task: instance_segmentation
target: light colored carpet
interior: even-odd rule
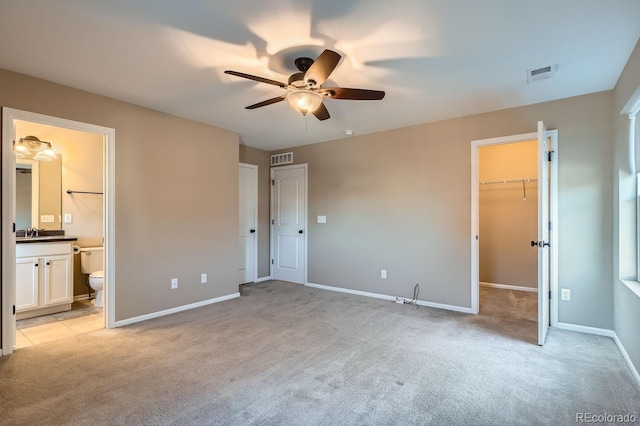
[[[465,425],[573,425],[578,412],[640,415],[640,392],[612,339],[552,329],[544,348],[533,344],[535,330],[515,320],[480,315],[475,316],[326,291],[280,282],[246,285],[240,298],[118,329],[102,330],[19,350],[14,355],[0,359],[0,423],[14,425],[57,424],[90,425],[102,424],[239,425],[387,425],[406,424]]]

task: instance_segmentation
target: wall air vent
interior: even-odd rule
[[[527,70],[527,82],[531,83],[539,81],[553,77],[555,73],[558,69],[558,65],[557,64],[553,65],[550,65],[543,67],[532,69]]]
[[[293,163],[293,152],[289,152],[287,153],[283,153],[272,155],[271,156],[271,166],[276,166]]]

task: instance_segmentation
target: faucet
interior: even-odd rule
[[[39,231],[37,227],[28,227],[25,231],[25,237],[38,237],[39,235]]]

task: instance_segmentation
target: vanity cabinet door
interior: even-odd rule
[[[33,308],[37,308],[39,303],[39,259],[36,257],[27,257],[23,258],[16,258],[16,286],[15,290],[16,312]]]
[[[44,305],[46,306],[64,303],[71,303],[73,298],[72,288],[71,271],[72,259],[70,255],[61,255],[59,256],[50,256],[44,258],[44,269],[45,273],[44,286]]]

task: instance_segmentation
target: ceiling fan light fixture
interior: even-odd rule
[[[295,110],[305,115],[316,110],[322,103],[322,96],[318,93],[313,91],[303,90],[300,90],[291,92],[287,96],[287,100],[290,106]]]

